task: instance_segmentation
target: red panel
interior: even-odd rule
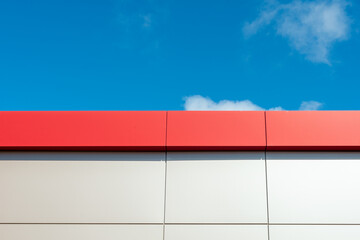
[[[266,113],[267,135],[267,149],[270,150],[360,150],[360,111],[312,111],[276,112],[268,111]]]
[[[0,149],[27,150],[121,150],[125,151],[129,150],[158,151],[165,150],[166,120],[166,112],[147,112],[93,111],[30,111],[28,112],[0,112]]]
[[[112,111],[98,112],[94,111],[72,112],[52,111],[48,112],[0,112],[0,150],[97,150],[132,151],[165,151],[166,117],[166,112],[120,112]],[[265,123],[264,112],[235,112],[230,111],[218,112],[178,112],[168,112],[168,131],[167,138],[168,150],[265,150]],[[286,112],[270,112],[266,112],[268,150],[360,150],[360,112],[356,111]]]
[[[232,111],[190,111],[186,112],[182,111],[176,111],[172,112],[168,112],[167,148],[169,151],[195,150],[265,150],[265,121],[264,112],[260,111],[254,112]]]

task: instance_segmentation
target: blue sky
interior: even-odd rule
[[[278,1],[251,0],[204,1],[196,0],[167,1],[149,0],[128,0],[14,1],[6,0],[0,2],[0,110],[220,110],[260,110],[264,109],[287,110],[360,110],[359,60],[360,52],[359,19],[360,2],[354,0]]]

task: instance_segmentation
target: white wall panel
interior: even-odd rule
[[[268,152],[267,157],[268,175],[270,223],[360,223],[360,153],[342,152],[320,153],[312,152]]]
[[[88,240],[159,240],[163,240],[163,229],[162,225],[122,225],[100,224],[102,225],[94,224],[21,224],[0,224],[0,239],[9,240]]]
[[[164,214],[164,200],[165,170],[164,153],[59,153],[41,152],[37,153],[25,152],[0,152],[0,187],[1,191],[0,204],[0,223],[144,223],[162,223]]]
[[[167,225],[165,228],[165,240],[242,240],[240,239],[249,240],[267,240],[267,225]]]
[[[266,190],[264,152],[200,152],[176,153],[168,152],[167,175],[167,187],[166,222],[175,223],[265,223],[267,218],[266,212]]]
[[[301,226],[270,226],[270,239],[273,240],[356,240],[360,239],[360,225],[303,225]]]

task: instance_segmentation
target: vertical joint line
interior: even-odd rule
[[[166,123],[165,140],[165,173],[164,178],[165,176],[164,187],[164,207],[163,212],[164,210],[163,223],[163,240],[165,240],[165,227],[166,209],[166,199],[167,181],[167,137],[168,131],[167,133],[168,127],[168,111],[166,111]]]
[[[165,126],[165,152],[167,152],[167,142],[168,128],[168,111],[166,111]]]
[[[267,124],[266,111],[264,111],[265,125],[265,150],[264,154],[265,158],[265,173],[266,195],[266,199],[267,217],[267,228],[268,240],[270,240],[269,217],[269,196],[268,183],[268,179],[267,156]]]
[[[267,141],[267,120],[266,111],[264,111],[264,116],[265,130],[265,153],[267,150],[267,144],[268,146]]]
[[[267,228],[268,236],[268,240],[270,240],[270,236],[269,221],[269,198],[268,183],[268,179],[267,162],[267,154],[265,150],[265,178],[266,182],[265,180],[266,188],[266,200],[267,216]]]
[[[167,188],[167,150],[165,153],[165,180],[164,184],[165,182],[164,191],[164,208],[163,225],[163,240],[165,240],[165,226],[166,210],[166,204]]]

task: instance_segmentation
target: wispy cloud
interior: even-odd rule
[[[166,7],[162,1],[158,0],[122,0],[118,2],[118,14],[117,19],[119,26],[119,30],[121,34],[121,47],[125,48],[134,47],[158,47],[161,36],[162,25],[164,24],[167,13]]]
[[[286,110],[279,106],[267,109],[255,104],[249,100],[234,101],[228,100],[223,100],[216,102],[211,99],[207,97],[204,97],[200,95],[195,95],[184,98],[185,102],[184,106],[185,110],[190,111],[207,111],[205,110],[214,111],[262,111],[266,110],[275,111],[279,111]],[[322,103],[315,101],[303,101],[300,106],[299,110],[307,111],[320,109],[323,105]]]
[[[316,110],[320,109],[323,105],[322,103],[315,101],[303,101],[300,106],[299,110],[308,110],[306,111],[312,110]]]
[[[348,39],[350,32],[350,18],[345,10],[349,4],[346,0],[326,0],[304,1],[296,0],[286,4],[280,4],[277,2],[271,1],[263,8],[259,15],[254,21],[246,23],[243,28],[244,36],[249,37],[255,34],[261,29],[273,23],[277,34],[287,39],[292,47],[305,56],[309,60],[313,62],[331,64],[329,57],[329,53],[334,43]]]

